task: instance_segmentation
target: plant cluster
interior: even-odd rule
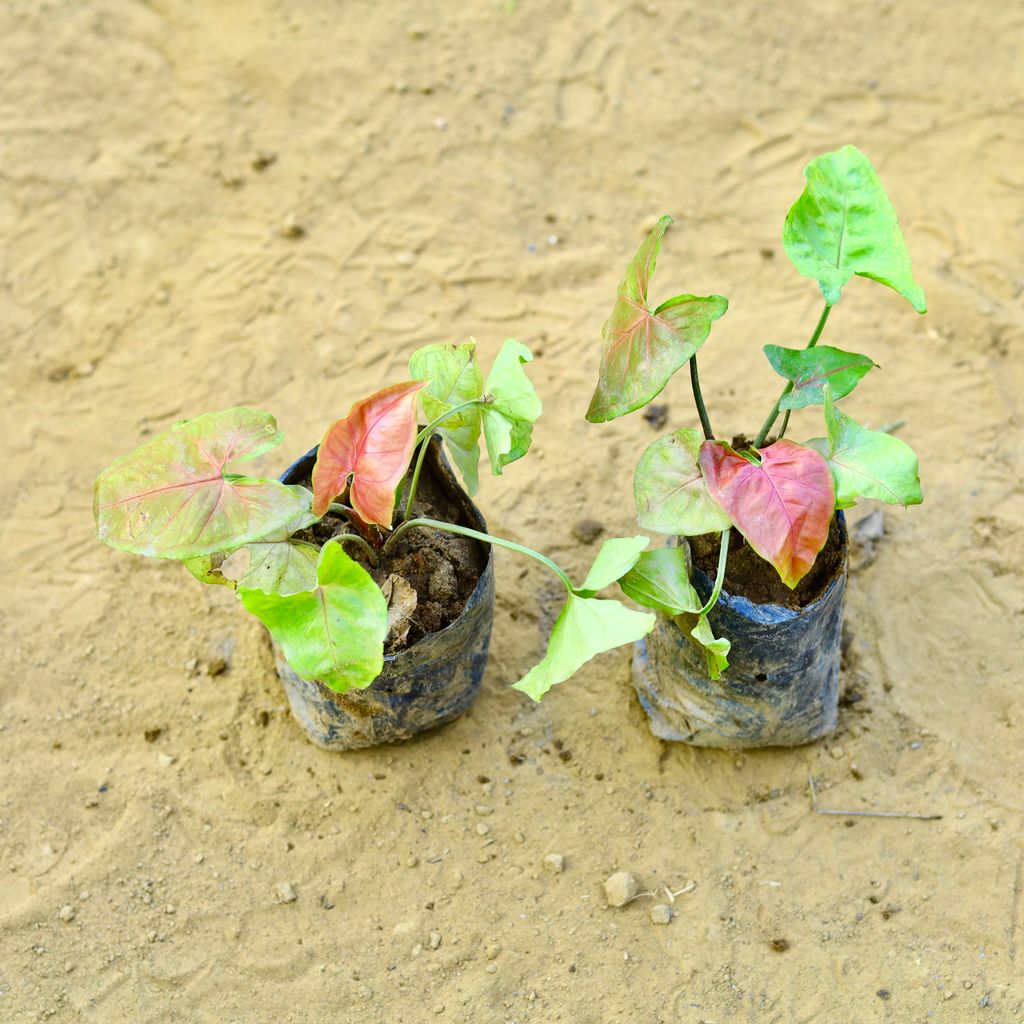
[[[95,481],[94,512],[99,538],[112,547],[158,558],[180,560],[200,582],[234,587],[246,609],[262,621],[299,677],[320,681],[337,692],[367,687],[380,674],[389,626],[389,600],[370,574],[345,549],[354,544],[374,566],[392,552],[399,537],[413,529],[448,531],[528,555],[555,573],[566,588],[566,602],[555,622],[544,658],[514,685],[537,701],[553,685],[570,677],[592,656],[646,635],[655,617],[596,594],[630,571],[648,543],[646,536],[606,540],[582,585],[577,587],[555,562],[528,547],[457,524],[411,515],[428,444],[439,433],[471,496],[476,490],[481,436],[494,474],[526,455],[542,404],[522,366],[533,358],[525,346],[508,338],[484,381],[473,343],[425,346],[411,356],[410,380],[389,386],[355,403],[346,416],[329,426],[319,446],[309,488],[236,473],[235,467],[275,448],[284,439],[271,414],[237,407],[180,422],[109,465]],[[330,512],[345,524],[320,548],[301,536]],[[417,430],[418,410],[428,423]],[[248,561],[230,556],[247,551]]]
[[[681,428],[653,442],[640,457],[633,480],[638,522],[645,529],[674,536],[721,535],[718,571],[710,599],[702,603],[691,582],[684,548],[645,552],[620,584],[639,603],[680,619],[705,651],[711,676],[716,679],[727,665],[728,639],[714,637],[706,616],[721,595],[728,556],[730,530],[734,527],[792,590],[804,578],[827,542],[832,515],[864,498],[905,506],[922,502],[916,456],[906,443],[884,431],[866,429],[837,405],[876,364],[869,356],[817,343],[846,283],[855,275],[878,281],[904,296],[919,314],[926,311],[924,292],[912,275],[908,252],[893,207],[870,161],[852,145],[813,160],[805,169],[806,188],[788,212],[783,229],[783,248],[798,272],[819,282],[825,305],[804,348],[764,345],[766,359],[787,383],[751,443],[734,446],[714,435],[701,391],[696,355],[729,305],[724,296],[677,295],[652,308],[647,295],[662,241],[672,218],[663,216],[628,266],[603,334],[605,344],[598,381],[586,418],[592,422],[605,422],[636,410],[656,397],[680,368],[689,365],[692,392],[701,429]],[[824,435],[798,443],[786,438],[791,412],[816,405],[824,408]]]

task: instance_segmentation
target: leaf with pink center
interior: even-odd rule
[[[747,458],[723,442],[706,440],[701,448],[699,460],[709,493],[726,512],[755,552],[775,567],[784,583],[792,590],[809,571],[827,539],[835,501],[832,475],[825,460],[817,451],[784,439]]]
[[[716,295],[701,297],[685,294],[667,300],[652,311],[648,303],[648,289],[664,234],[673,221],[671,217],[663,216],[628,266],[610,317],[602,330],[605,346],[600,369],[599,381],[586,416],[590,422],[605,422],[637,409],[658,395],[675,372],[685,365],[706,341],[713,322],[727,312],[728,300]]]
[[[387,528],[391,527],[396,489],[407,471],[416,437],[416,394],[427,385],[428,381],[410,381],[385,388],[353,405],[348,415],[331,426],[322,440],[312,475],[314,514],[324,516],[331,502],[350,486],[350,504],[365,522]]]

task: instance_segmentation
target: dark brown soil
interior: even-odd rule
[[[757,603],[771,603],[794,609],[804,608],[818,598],[842,569],[845,557],[841,544],[837,518],[833,517],[827,542],[811,570],[793,591],[788,588],[771,565],[754,552],[737,530],[731,531],[724,590],[731,595],[743,596]],[[720,548],[719,533],[690,538],[692,562],[713,580],[716,575]]]
[[[347,544],[346,550],[381,586],[392,573],[402,578],[417,592],[417,605],[411,616],[412,626],[404,640],[394,643],[390,637],[384,653],[392,654],[409,647],[425,636],[448,626],[458,617],[476,586],[487,562],[486,546],[469,538],[428,528],[416,528],[403,535],[392,552],[375,567],[364,552],[354,544]],[[431,468],[429,455],[421,475],[412,512],[414,517],[425,517],[477,528],[450,496]],[[297,537],[321,546],[336,535],[352,531],[345,519],[330,513],[310,529],[299,533]],[[296,482],[311,486],[308,478]]]

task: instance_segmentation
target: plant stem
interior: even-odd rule
[[[429,527],[472,538],[487,544],[503,547],[526,555],[540,562],[557,575],[571,593],[573,586],[568,576],[559,566],[546,556],[527,547],[501,538],[494,537],[470,528],[427,518],[417,518],[404,521],[389,537],[382,550],[382,555],[386,555],[397,539],[406,531],[416,527]]]
[[[336,502],[332,502],[329,506],[328,511],[348,517],[354,514],[354,509],[342,503]]]
[[[404,504],[403,519],[407,518],[411,510],[429,441],[437,427],[450,418],[471,407],[488,404],[489,400],[485,397],[465,402],[451,408],[437,417],[419,432],[414,443],[419,449],[412,477],[404,489],[398,505]]]
[[[377,554],[366,540],[357,534],[349,533],[337,534],[331,539],[343,543],[351,541],[356,543],[356,546],[363,550],[374,567],[379,566],[379,560]]]
[[[762,426],[755,439],[753,444],[755,448],[760,448],[775,422],[779,414],[781,401],[794,387],[793,382],[788,382],[775,404],[770,415]],[[830,304],[826,303],[811,338],[805,346],[805,350],[815,347],[820,337],[832,307]]]
[[[786,410],[781,429],[778,434],[778,438],[780,439],[784,437],[787,431],[791,413],[792,410]]]
[[[696,354],[689,359],[691,384],[694,399],[705,437],[708,440],[715,439],[700,388],[696,356]]]
[[[699,613],[701,617],[706,616],[715,605],[720,597],[724,585],[729,547],[729,541],[731,530],[724,530],[721,535],[719,559],[715,583],[709,599]]]

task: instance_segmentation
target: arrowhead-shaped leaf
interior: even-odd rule
[[[388,627],[388,606],[382,592],[367,572],[348,556],[338,542],[330,541],[321,550],[317,570],[317,585],[314,590],[285,596],[256,589],[238,588],[245,608],[259,618],[282,649],[289,664],[301,678],[320,681],[337,692],[368,687],[383,669],[383,646]]]
[[[854,274],[876,280],[903,295],[920,314],[927,309],[923,290],[913,277],[908,250],[899,228],[895,211],[870,161],[855,146],[847,146],[812,160],[803,171],[807,187],[787,214],[783,234],[784,247],[789,258],[800,273],[818,280],[826,302],[831,305],[839,300],[842,288]]]
[[[317,583],[316,571],[320,550],[312,544],[294,540],[293,534],[316,522],[316,517],[308,510],[289,523],[264,537],[248,543],[233,551],[227,551],[186,560],[183,564],[200,582],[262,590],[266,592],[287,595],[314,589]],[[238,575],[231,571],[231,563],[224,565],[229,556],[240,550],[246,550],[249,555],[248,566]]]
[[[646,239],[628,266],[610,317],[602,329],[605,346],[600,369],[599,381],[586,416],[590,422],[605,422],[637,409],[660,393],[668,381],[701,347],[709,335],[712,323],[726,312],[729,302],[722,296],[678,295],[652,310],[648,303],[648,287],[654,272],[663,237],[673,218],[664,215]]]
[[[665,534],[691,536],[723,531],[731,526],[730,518],[708,493],[698,461],[702,438],[696,430],[684,428],[655,441],[645,450],[636,467],[634,478],[634,495],[639,526]]]
[[[506,340],[495,359],[485,385],[485,393],[491,400],[481,407],[484,434],[493,474],[500,475],[505,466],[523,457],[531,445],[533,424],[543,411],[541,401],[521,365],[534,359],[526,346],[511,338]]]
[[[598,591],[618,580],[634,566],[649,543],[649,538],[641,536],[626,538],[613,538],[605,541],[595,558],[584,582],[575,592],[580,596],[589,597]]]
[[[184,559],[232,548],[277,529],[308,508],[309,493],[304,488],[227,473],[229,465],[249,460],[276,447],[284,438],[271,414],[241,407],[182,421],[111,464],[95,480],[94,513],[99,539],[115,548],[160,558]]]
[[[553,628],[544,658],[513,686],[537,701],[554,685],[568,679],[595,655],[624,644],[635,642],[650,632],[657,620],[653,614],[634,611],[615,600],[584,598],[571,593]]]
[[[767,344],[763,349],[774,370],[793,384],[793,389],[780,400],[780,410],[793,410],[825,402],[825,384],[830,386],[835,397],[840,398],[850,393],[858,383],[876,365],[869,357],[827,346],[819,346],[809,349],[793,349]]]
[[[918,458],[909,445],[894,436],[864,428],[834,405],[831,395],[826,394],[825,416],[829,437],[809,440],[806,444],[824,456],[833,476],[837,508],[844,509],[853,506],[858,498],[869,498],[904,506],[921,503],[923,499],[918,473]]]
[[[691,637],[703,648],[709,675],[712,680],[718,680],[729,664],[727,657],[731,648],[730,640],[723,638],[715,638],[706,616],[701,616],[696,624],[690,632]]]
[[[689,568],[685,549],[681,547],[664,547],[649,551],[644,551],[631,570],[621,577],[618,584],[625,594],[639,604],[670,616],[699,612],[703,604],[689,580]]]
[[[483,394],[483,380],[475,355],[475,340],[461,345],[434,344],[423,347],[413,353],[409,365],[410,374],[414,379],[428,381],[427,386],[418,396],[427,421],[433,421],[449,410],[468,401],[481,398]],[[450,417],[438,429],[462,477],[468,494],[475,495],[478,486],[479,440],[481,429],[481,415],[479,407],[472,407]]]
[[[816,451],[784,439],[760,450],[760,465],[750,461],[722,442],[705,441],[700,452],[700,463],[710,494],[723,508],[757,554],[772,564],[787,587],[794,588],[809,570],[826,541],[834,506],[834,492],[831,472],[823,457]]]
[[[364,521],[387,528],[391,526],[396,488],[407,471],[416,436],[416,394],[427,385],[425,381],[411,381],[388,387],[354,404],[346,417],[335,422],[327,431],[320,445],[312,476],[314,498],[313,511],[318,516],[325,515],[332,500],[343,493],[351,477],[350,504]]]

